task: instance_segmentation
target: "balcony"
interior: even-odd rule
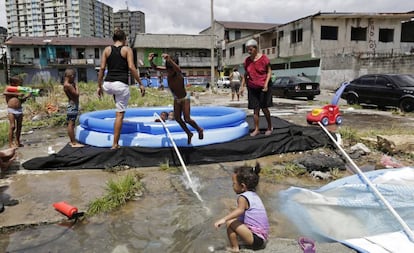
[[[211,61],[210,57],[199,57],[181,56],[183,57],[179,57],[179,65],[182,67],[206,67],[210,66],[210,61]]]

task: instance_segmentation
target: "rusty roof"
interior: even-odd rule
[[[6,39],[5,44],[11,46],[11,45],[15,46],[22,45],[40,45],[38,46],[47,45],[60,45],[83,46],[107,46],[113,44],[113,40],[108,38],[83,37],[23,37],[13,36]]]

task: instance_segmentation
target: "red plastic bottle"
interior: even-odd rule
[[[70,219],[78,212],[78,209],[76,207],[72,206],[67,203],[63,201],[55,203],[54,202],[53,206],[55,209],[65,215]]]

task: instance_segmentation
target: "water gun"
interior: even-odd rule
[[[29,93],[35,96],[38,96],[40,91],[40,89],[34,89],[30,87],[18,86],[7,86],[6,91],[11,92],[21,93],[25,93],[27,94]]]

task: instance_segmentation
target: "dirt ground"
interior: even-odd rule
[[[0,180],[0,200],[5,201],[12,199],[19,199],[19,205],[7,207],[0,217],[0,231],[5,232],[36,224],[44,224],[62,221],[62,216],[56,212],[50,212],[50,203],[57,198],[80,203],[79,209],[85,209],[89,202],[102,194],[105,182],[115,175],[102,171],[91,170],[73,171],[57,171],[53,172],[37,171],[26,171],[20,167],[20,163],[38,156],[47,156],[51,150],[58,151],[67,143],[66,129],[62,129],[54,131],[41,131],[26,132],[21,139],[28,145],[18,150],[19,159],[8,172],[3,174]],[[327,103],[333,95],[329,91],[325,91],[311,103],[309,101],[297,99],[293,100],[277,98],[274,99],[275,105],[271,110],[272,114],[297,124],[306,125],[305,115],[313,108]],[[414,123],[412,117],[396,115],[389,111],[379,111],[375,109],[358,109],[344,112],[344,126],[375,127],[378,123],[372,115],[379,115],[381,127],[386,127],[382,121],[388,122],[390,127],[397,122],[412,127]],[[192,105],[218,105],[233,106],[243,108],[247,107],[246,97],[242,97],[240,101],[230,101],[231,97],[228,89],[221,89],[219,94],[207,93],[195,94]],[[264,252],[301,252],[294,240],[287,240],[279,238],[272,238],[270,244]],[[384,155],[380,152],[373,152],[369,155],[362,156],[355,161],[363,169],[369,170],[381,167],[380,159]],[[277,163],[287,159],[293,159],[304,154],[281,154],[258,159],[265,165]],[[340,244],[330,243],[328,244],[317,244],[318,252],[355,252]],[[394,158],[407,165],[411,164],[408,156],[399,156]],[[144,173],[160,173],[157,168],[147,168]],[[324,185],[325,181],[311,181],[316,185]],[[85,189],[74,192],[71,184],[77,184],[76,189]],[[4,113],[4,105],[0,105],[0,115]],[[361,124],[364,118],[369,118],[368,122]],[[295,184],[295,179],[289,179],[291,184]],[[52,191],[58,187],[59,191]]]

